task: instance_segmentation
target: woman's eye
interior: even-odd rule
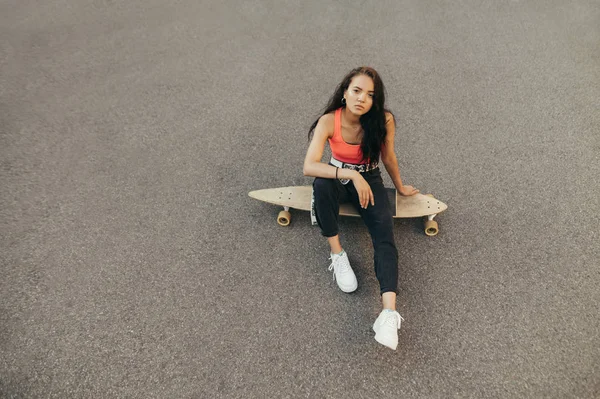
[[[373,95],[375,94],[371,93],[368,95],[372,98],[375,96]]]
[[[358,89],[354,89],[354,91],[353,89],[354,93],[358,93]]]

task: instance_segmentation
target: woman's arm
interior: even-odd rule
[[[337,179],[348,179],[353,180],[359,172],[353,170],[338,168],[321,162],[326,142],[333,134],[333,115],[329,114],[321,117],[314,131],[314,135],[308,148],[304,162],[303,171],[304,175],[308,176],[335,179],[337,174]]]
[[[418,193],[420,191],[409,185],[403,185],[401,178],[397,159],[394,148],[395,125],[393,117],[389,114],[386,113],[386,132],[387,130],[385,144],[382,148],[381,159],[386,169],[392,180],[397,191],[403,195],[413,195]]]

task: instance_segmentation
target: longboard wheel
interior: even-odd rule
[[[429,220],[425,221],[425,234],[428,236],[433,236],[437,235],[439,231],[438,224],[436,221],[432,220]]]
[[[284,211],[279,212],[277,219],[277,223],[281,226],[285,226],[284,227],[289,225],[291,220],[291,213],[288,211],[282,210]]]

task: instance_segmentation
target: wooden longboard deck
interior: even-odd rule
[[[419,193],[413,196],[404,196],[397,194],[396,190],[389,188],[388,193],[391,204],[395,204],[395,211],[394,218],[409,218],[433,215],[437,214],[447,209],[447,205],[431,196],[427,196]],[[277,205],[305,211],[310,211],[312,194],[312,186],[293,186],[291,187],[286,187],[258,190],[250,192],[249,196],[258,200]],[[359,216],[358,212],[354,206],[348,203],[344,203],[340,205],[340,215],[345,216]]]

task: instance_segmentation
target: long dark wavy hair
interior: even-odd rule
[[[352,70],[346,75],[336,89],[322,113],[322,116],[334,111],[341,107],[346,107],[342,102],[344,92],[347,90],[353,78],[358,75],[365,75],[371,78],[374,83],[374,92],[372,106],[368,112],[360,117],[360,122],[364,133],[361,144],[361,148],[363,156],[363,160],[372,164],[378,162],[383,144],[386,136],[386,119],[385,112],[391,112],[385,108],[385,87],[378,73],[372,67],[360,67]],[[320,117],[311,125],[308,134],[309,141],[311,139]]]

